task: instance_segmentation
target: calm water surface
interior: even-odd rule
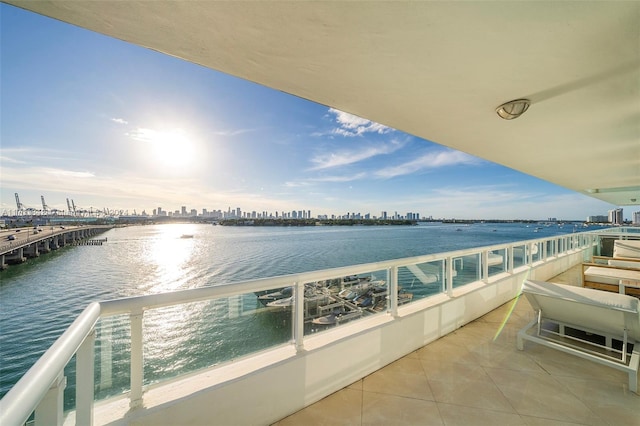
[[[476,224],[469,226],[434,224],[413,226],[295,227],[230,227],[188,224],[168,224],[113,229],[99,236],[109,238],[103,246],[66,247],[0,273],[0,397],[12,386],[90,302],[230,283],[244,280],[380,261],[561,234],[574,231],[572,225],[544,227],[534,234],[535,225],[513,224]],[[234,315],[229,303],[213,301],[145,312],[145,330],[154,329],[153,336],[145,338],[145,382],[200,368],[278,343],[284,343],[291,337],[288,315]],[[95,370],[99,398],[126,391],[128,380],[128,322],[121,317],[101,321],[109,326],[99,335],[107,337],[110,347],[98,340],[96,356],[109,352],[112,365],[111,379],[105,383],[99,362]],[[241,312],[255,312],[255,298],[245,297],[238,301]],[[73,405],[73,380],[69,380],[67,406]],[[72,377],[74,373],[72,364],[65,373]],[[188,233],[194,238],[180,238]]]

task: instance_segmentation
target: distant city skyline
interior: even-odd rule
[[[537,219],[553,217],[575,220],[606,213],[615,206],[513,170],[355,116],[251,83],[171,57],[0,3],[0,34],[2,42],[2,129],[0,211],[16,210],[14,193],[18,193],[24,206],[39,209],[43,195],[49,208],[67,211],[66,198],[73,199],[79,209],[149,212],[161,205],[173,210],[184,205],[210,209],[245,206],[257,211],[293,211],[299,205],[319,216],[353,212],[378,214],[382,211],[417,212],[426,217],[473,219]],[[632,209],[625,209],[625,219],[631,218]]]
[[[316,214],[309,209],[289,209],[272,211],[251,209],[245,210],[241,207],[233,207],[229,206],[225,209],[208,208],[202,207],[198,208],[182,205],[178,208],[166,208],[158,206],[150,211],[144,210],[139,211],[98,209],[91,208],[87,209],[75,205],[75,201],[67,199],[68,210],[54,209],[45,203],[45,197],[41,196],[41,208],[34,208],[24,204],[16,197],[16,202],[22,204],[21,212],[11,209],[0,212],[3,216],[10,215],[41,215],[47,213],[51,214],[84,216],[97,215],[164,217],[205,217],[213,219],[261,219],[266,218],[289,219],[355,219],[374,220],[378,219],[399,220],[450,220],[454,219],[465,220],[533,220],[553,222],[558,221],[583,221],[597,223],[603,223],[622,224],[625,220],[640,225],[640,211],[634,211],[630,214],[632,219],[624,219],[624,208],[615,208],[608,211],[604,214],[589,215],[585,218],[571,217],[556,217],[522,218],[516,217],[510,218],[486,217],[440,217],[415,211],[400,212],[396,210],[381,210],[377,212],[365,212],[359,211]]]

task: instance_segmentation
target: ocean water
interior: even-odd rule
[[[433,223],[414,226],[292,227],[230,227],[189,224],[170,224],[116,228],[100,235],[109,239],[103,246],[67,247],[5,270],[0,275],[0,397],[6,393],[90,302],[224,284],[252,279],[386,260],[563,234],[574,231],[573,225],[543,227],[534,233],[536,225],[514,224],[475,224],[467,226]],[[232,304],[227,299],[153,310],[145,313],[144,328],[145,384],[239,357],[289,340],[291,336],[290,316],[283,311],[264,313],[253,294],[240,297]],[[96,352],[97,398],[123,393],[128,387],[129,324],[126,317],[113,317],[99,322]],[[64,371],[69,378],[65,401],[67,407],[73,407],[74,362]],[[108,355],[109,370],[99,362]],[[194,238],[181,238],[186,233]]]

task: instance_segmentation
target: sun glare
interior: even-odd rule
[[[148,135],[151,157],[155,163],[164,167],[173,168],[182,168],[190,166],[195,160],[196,156],[196,151],[194,142],[189,137],[187,133],[180,129],[175,129],[166,131],[153,131],[153,133]]]

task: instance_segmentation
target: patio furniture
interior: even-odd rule
[[[539,344],[626,372],[629,380],[629,390],[638,393],[638,371],[640,363],[640,300],[630,296],[591,289],[539,281],[525,280],[522,292],[536,312],[536,318],[519,331],[517,337],[517,348],[524,351],[524,340]]]

